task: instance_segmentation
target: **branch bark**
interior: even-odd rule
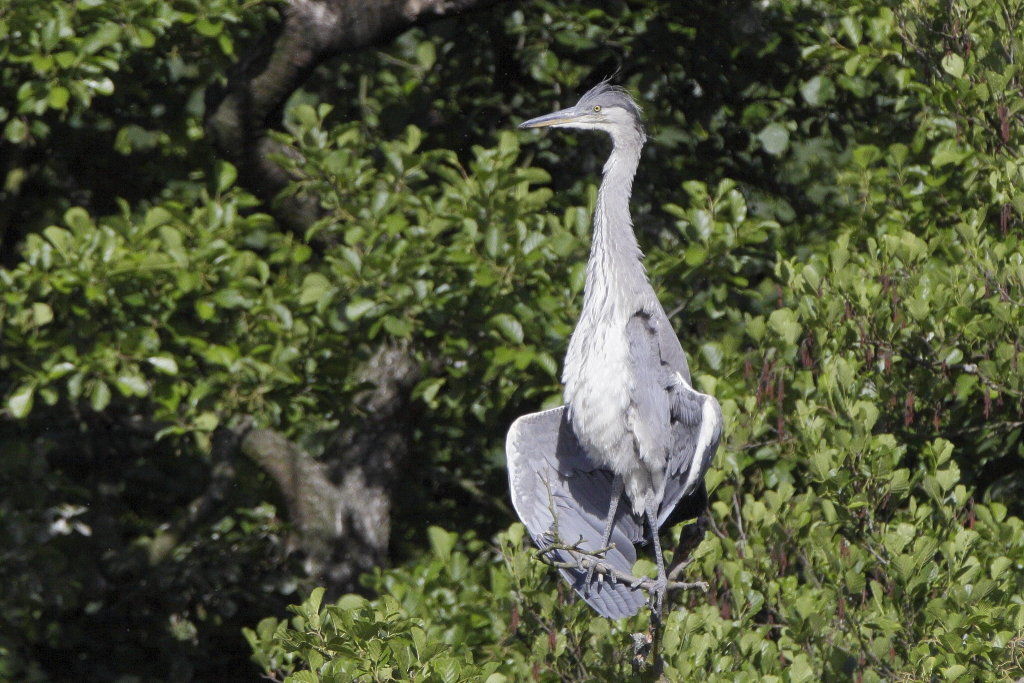
[[[297,532],[297,545],[306,553],[306,573],[312,578],[322,578],[330,561],[333,542],[344,537],[344,520],[345,501],[340,490],[329,481],[324,465],[316,460],[303,449],[277,433],[266,429],[252,429],[245,434],[240,443],[241,452],[253,460],[272,477],[284,496],[288,509],[288,515]]]
[[[285,101],[307,78],[316,67],[334,56],[387,42],[411,26],[490,6],[501,0],[290,0],[283,10],[283,21],[275,35],[256,47],[229,73],[226,87],[210,87],[207,94],[206,130],[222,155],[238,167],[240,184],[268,203],[289,183],[288,175],[270,159],[270,155],[292,153],[268,136],[266,131],[279,125]],[[305,229],[319,217],[319,207],[310,198],[289,198],[275,207],[275,216],[292,229]]]
[[[354,400],[353,411],[363,416],[336,434],[321,460],[317,460],[299,446],[272,430],[256,429],[245,432],[240,444],[241,451],[252,459],[274,479],[286,500],[289,518],[298,532],[296,543],[306,556],[306,570],[310,577],[328,582],[332,591],[357,591],[359,575],[387,562],[391,524],[391,492],[408,451],[408,390],[418,376],[418,369],[405,347],[385,344],[363,367],[357,380],[371,386]]]

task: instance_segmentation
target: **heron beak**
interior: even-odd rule
[[[580,121],[582,115],[574,108],[567,108],[546,115],[531,119],[519,124],[518,128],[523,129],[530,129],[576,123]]]

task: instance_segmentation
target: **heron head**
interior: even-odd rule
[[[642,144],[646,138],[641,120],[641,110],[626,90],[621,87],[610,85],[606,79],[584,94],[574,106],[526,121],[518,126],[522,129],[549,127],[572,128],[606,131],[617,144],[621,141],[636,141]]]

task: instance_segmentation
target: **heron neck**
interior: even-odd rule
[[[591,255],[588,264],[584,306],[608,305],[621,297],[615,295],[638,296],[645,286],[649,288],[645,270],[641,260],[643,256],[634,234],[629,205],[633,180],[637,170],[642,144],[621,144],[618,140],[604,167],[604,175],[598,194],[595,210]]]

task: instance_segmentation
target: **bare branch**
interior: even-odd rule
[[[603,560],[600,556],[615,546],[614,545],[591,552],[579,550],[578,545],[569,545],[562,543],[552,543],[536,551],[537,559],[545,564],[557,568],[588,570],[593,566],[595,574],[602,576],[607,576],[614,582],[622,582],[628,584],[632,588],[639,588],[649,592],[655,588],[657,581],[649,577],[637,577],[629,573],[618,570]],[[706,592],[710,589],[706,582],[688,582],[668,581],[667,590],[699,590]],[[551,558],[546,554],[556,550],[566,551],[575,561],[570,562],[558,561]]]

